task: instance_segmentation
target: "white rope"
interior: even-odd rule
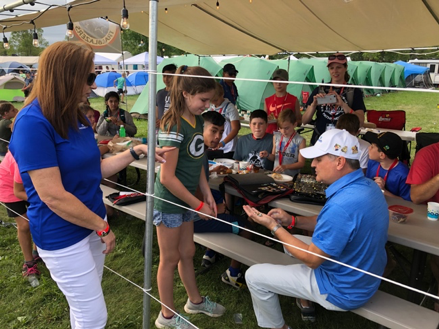
[[[381,90],[402,91],[422,92],[433,93],[439,93],[439,90],[432,89],[412,88],[389,87],[375,86],[364,85],[342,84],[323,83],[315,82],[286,81],[280,80],[254,79],[252,78],[237,78],[207,76],[191,75],[190,76],[193,77],[211,79],[217,80],[220,79],[224,80],[256,82],[273,83],[294,84],[301,85],[320,86],[345,87],[365,89],[377,89]],[[151,74],[161,75],[178,76],[189,76],[185,74],[159,73],[152,71],[146,70],[146,72],[151,72]]]

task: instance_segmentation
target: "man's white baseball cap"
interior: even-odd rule
[[[359,143],[357,138],[345,130],[331,129],[322,134],[316,142],[314,146],[311,146],[300,150],[301,155],[306,158],[316,158],[327,154],[331,154],[336,156],[340,156],[349,159],[354,159],[359,160],[360,156],[359,149]]]

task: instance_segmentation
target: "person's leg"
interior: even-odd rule
[[[154,223],[157,227],[157,235],[160,253],[160,259],[157,276],[157,282],[160,299],[161,302],[170,308],[175,311],[173,295],[174,271],[178,264],[180,259],[179,247],[181,232],[181,227],[167,227],[164,222],[166,219],[162,218],[170,215],[154,211]],[[174,314],[162,305],[161,311],[165,318],[171,318]],[[161,217],[160,221],[156,222],[156,217]]]
[[[250,291],[253,303],[253,307],[258,321],[258,325],[264,328],[283,328],[285,324],[282,314],[278,298],[278,294],[314,301],[329,310],[345,311],[326,301],[326,295],[320,294],[313,270],[303,264],[286,266],[267,264],[258,264],[249,268],[246,274],[247,285]]]
[[[100,281],[100,271],[98,267],[103,260],[99,260],[97,265],[94,256],[105,249],[105,244],[98,245],[95,232],[92,232],[89,236],[77,243],[69,247],[63,249],[50,251],[38,248],[39,253],[45,262],[50,272],[53,279],[66,297],[70,308],[71,327],[75,329],[105,328],[107,317],[107,311]]]
[[[28,220],[25,219],[20,216],[16,216],[15,220],[17,224],[17,231],[18,239],[24,258],[26,262],[30,262],[33,261],[32,249],[32,240]],[[22,216],[26,217],[27,218],[26,214],[25,212]]]

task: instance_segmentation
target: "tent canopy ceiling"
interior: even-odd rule
[[[439,22],[439,0],[366,0],[278,0],[250,1],[221,0],[219,11],[214,0],[161,0],[158,4],[158,40],[195,54],[273,54],[281,51],[302,52],[360,51],[434,46],[438,46]],[[73,8],[70,12],[73,22],[92,18],[106,16],[115,21],[119,21],[122,4],[119,0],[102,0],[91,4]],[[126,0],[131,29],[148,36],[149,2],[144,0]],[[39,28],[67,23],[66,8],[54,8],[35,21]],[[17,22],[30,21],[37,14],[27,14],[13,19]],[[8,27],[7,31],[33,28],[29,23],[15,27]],[[9,26],[12,22],[10,18],[1,20],[1,24]],[[85,2],[77,0],[70,4]]]

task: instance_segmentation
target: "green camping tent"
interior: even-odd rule
[[[251,111],[258,109],[263,109],[265,98],[274,94],[274,88],[272,84],[267,82],[248,81],[236,80],[235,83],[237,87],[239,96],[238,98],[237,107],[242,110]],[[237,78],[270,80],[274,71],[278,68],[277,64],[267,60],[254,57],[237,57],[230,59],[224,60],[219,63],[222,67],[228,63],[234,64],[238,72],[239,72]]]
[[[393,80],[393,85],[397,87],[404,88],[406,87],[404,70],[404,66],[398,64],[392,63],[389,65],[393,65],[395,70],[394,69]]]
[[[157,90],[163,89],[165,86],[163,82],[161,73],[163,67],[169,64],[174,64],[178,67],[182,65],[193,66],[200,66],[206,69],[213,76],[217,76],[220,71],[222,70],[222,66],[218,65],[211,57],[202,57],[194,55],[184,55],[182,56],[168,58],[164,59],[157,67],[157,72],[159,73],[157,76]],[[148,114],[149,87],[149,82],[148,82],[132,108],[130,112],[134,112],[142,114]]]
[[[327,60],[323,60],[311,58],[300,58],[299,61],[313,66],[315,79],[315,82],[319,84],[320,83],[330,82],[331,78],[326,65],[327,65]]]
[[[382,66],[383,64],[385,68],[383,73],[384,75],[384,85],[387,87],[394,87],[393,83],[394,79],[393,76],[395,72],[395,68],[392,64],[388,63],[381,63]]]
[[[357,61],[358,71],[359,84],[367,86],[385,86],[384,79],[384,74],[385,66],[375,62],[365,61]],[[371,95],[381,93],[383,92],[383,90],[377,89],[366,89],[365,87],[364,92],[367,95]]]
[[[290,81],[305,82],[315,82],[314,70],[312,65],[301,61],[295,60],[285,60],[273,60],[272,62],[278,65],[280,69],[284,69],[288,71]],[[308,97],[316,86],[316,85],[290,84],[289,83],[287,90],[289,93],[294,95],[298,98],[300,103],[302,102],[302,92],[308,93]]]

